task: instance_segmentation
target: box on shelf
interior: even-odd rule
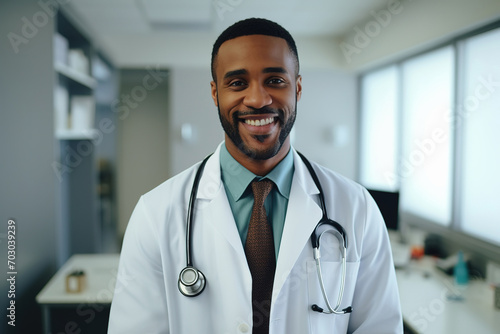
[[[95,106],[95,102],[93,96],[72,96],[71,101],[71,130],[86,130],[94,128]]]
[[[75,70],[81,73],[88,75],[90,74],[90,71],[89,60],[81,49],[70,49],[68,55],[68,65]]]
[[[67,130],[69,126],[69,119],[68,115],[69,109],[69,98],[68,91],[64,86],[57,85],[54,91],[55,124],[56,131],[61,130]]]
[[[58,33],[55,33],[54,38],[54,62],[59,63],[67,65],[68,63],[68,55],[69,45],[68,41],[65,37]]]

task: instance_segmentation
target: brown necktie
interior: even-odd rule
[[[254,203],[250,220],[245,248],[247,260],[252,277],[252,298],[253,320],[253,334],[269,333],[269,320],[272,292],[276,263],[272,229],[267,219],[264,202],[272,188],[273,182],[266,179],[258,182],[254,180],[251,184],[254,197]]]

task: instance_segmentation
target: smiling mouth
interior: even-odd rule
[[[276,120],[275,119],[274,117],[268,117],[270,118],[256,119],[245,119],[244,122],[245,123],[252,126],[264,126],[272,123]]]

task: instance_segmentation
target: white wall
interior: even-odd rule
[[[392,7],[392,11],[386,6],[377,11],[378,15],[367,13],[367,20],[353,26],[342,38],[337,48],[341,51],[347,67],[354,70],[363,69],[394,58],[413,53],[484,24],[500,18],[500,0],[490,0],[401,0],[398,7]],[[342,51],[341,42],[346,43]]]
[[[356,178],[357,150],[357,127],[356,90],[356,79],[352,73],[336,70],[318,70],[306,69],[301,72],[303,87],[302,97],[298,104],[297,119],[295,129],[295,135],[294,146],[309,158],[352,179]]]
[[[185,68],[179,67],[172,69],[170,78],[171,88],[170,92],[172,97],[170,104],[170,113],[169,136],[172,147],[172,154],[170,162],[170,167],[174,175],[202,159],[204,157],[214,151],[219,143],[224,139],[223,131],[219,121],[218,112],[211,97],[211,92],[210,88],[211,76],[209,66],[206,67],[199,67]],[[183,140],[181,136],[181,129],[183,125],[192,127],[193,135],[191,141]]]
[[[118,117],[117,123],[118,161],[116,168],[117,178],[118,235],[122,236],[128,223],[131,214],[140,196],[166,180],[170,175],[169,161],[171,154],[169,139],[169,107],[168,76],[159,78],[156,82],[149,72],[140,70],[136,71],[123,71],[121,75],[120,96],[120,103],[115,105]],[[151,87],[150,91],[144,87]],[[141,91],[148,93],[142,95]]]

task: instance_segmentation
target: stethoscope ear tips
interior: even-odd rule
[[[342,310],[342,312],[334,312],[336,311],[328,312],[324,312],[324,309],[320,307],[316,304],[313,304],[311,307],[312,310],[320,313],[324,313],[331,314],[329,313],[344,314],[351,313],[352,311],[352,307],[350,306]]]
[[[322,308],[315,304],[314,303],[311,307],[312,310],[320,313],[323,313],[323,308]]]
[[[206,283],[205,277],[202,272],[193,267],[189,266],[183,269],[179,274],[178,285],[179,291],[185,296],[189,297],[193,297],[198,295],[204,290]]]

